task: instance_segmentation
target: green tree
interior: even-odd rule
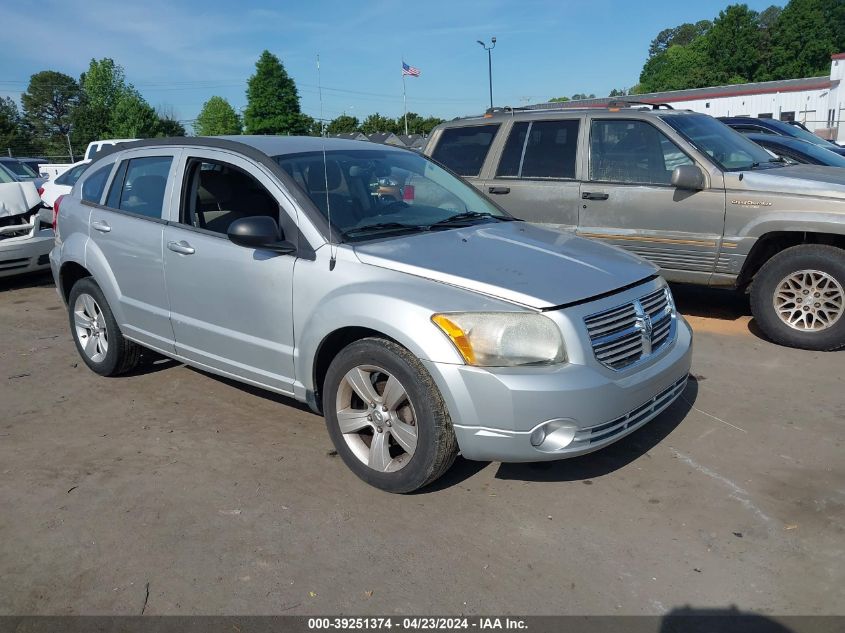
[[[25,123],[33,132],[35,144],[40,153],[53,154],[63,154],[67,152],[67,136],[71,129],[73,112],[80,100],[80,87],[72,77],[56,71],[43,71],[32,75],[26,92],[22,94],[21,101],[23,108]]]
[[[628,90],[624,88],[620,89],[615,89],[615,88],[610,91],[610,92],[608,96],[610,97],[614,97],[625,96],[628,94]]]
[[[9,97],[0,98],[0,152],[5,153],[10,150],[13,154],[22,155],[29,153],[33,149],[30,144],[30,140],[25,128],[19,111],[17,105],[14,100]]]
[[[582,93],[577,93],[572,96],[572,100],[577,100],[592,99],[596,97],[596,95],[591,93],[592,94]]]
[[[639,83],[630,93],[635,94],[703,87],[714,84],[714,79],[709,58],[706,36],[702,36],[695,40],[688,46],[675,45],[648,60],[645,65],[639,79]]]
[[[373,113],[366,118],[361,125],[361,131],[366,134],[389,132],[396,133],[400,133],[396,120],[383,116],[378,113]],[[401,132],[404,133],[404,124]]]
[[[658,55],[664,52],[674,45],[679,45],[684,46],[688,45],[698,37],[707,33],[712,26],[711,22],[707,20],[702,20],[695,23],[685,23],[676,27],[665,29],[659,33],[651,43],[649,47],[648,55],[649,59]]]
[[[74,137],[76,141],[85,144],[93,140],[114,137],[111,127],[118,102],[127,94],[137,94],[135,88],[126,82],[124,69],[111,58],[104,58],[100,60],[91,59],[88,69],[81,75],[80,84],[82,91],[81,101],[73,116]]]
[[[565,102],[570,101],[570,98],[565,96],[560,96],[562,97],[556,97],[549,99],[549,102]]]
[[[248,103],[244,116],[244,121],[248,134],[308,134],[307,121],[302,117],[298,92],[294,81],[290,78],[278,57],[264,50],[256,64],[256,73],[248,79],[247,96]]]
[[[199,136],[237,135],[242,133],[242,124],[238,114],[227,100],[219,96],[212,96],[203,106],[194,123],[195,133]]]
[[[166,105],[161,105],[156,108],[156,112],[158,119],[158,123],[157,136],[166,137],[182,137],[186,136],[186,130],[184,126],[177,118],[173,108]]]
[[[159,118],[155,110],[137,93],[127,93],[119,100],[114,109],[110,129],[114,138],[152,138],[160,134]]]
[[[719,14],[706,36],[708,57],[717,83],[740,83],[752,81],[759,75],[762,62],[761,53],[763,46],[763,39],[756,13],[743,4],[729,6]]]
[[[327,129],[327,134],[332,135],[356,132],[360,130],[360,122],[356,117],[343,114],[329,122]]]
[[[772,29],[771,60],[768,75],[773,79],[783,79],[827,75],[829,71],[831,54],[845,51],[845,2],[841,0],[791,0],[779,14]]]

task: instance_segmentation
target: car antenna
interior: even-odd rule
[[[333,242],[333,228],[331,220],[331,216],[330,199],[328,187],[327,162],[326,156],[325,137],[326,131],[324,127],[322,91],[321,86],[321,79],[320,58],[318,53],[316,59],[318,79],[318,89],[320,108],[320,129],[322,141],[322,155],[323,161],[327,216],[329,227],[329,245],[330,253],[329,270],[333,271],[336,264],[336,248]]]

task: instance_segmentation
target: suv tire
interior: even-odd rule
[[[767,261],[756,275],[751,290],[751,308],[758,325],[765,335],[777,344],[810,350],[829,351],[845,346],[845,250],[830,245],[800,245],[785,249]]]
[[[101,289],[90,276],[76,282],[69,293],[68,310],[71,332],[78,352],[88,367],[97,374],[104,376],[116,376],[134,369],[138,364],[141,352],[140,346],[124,338]]]
[[[432,378],[421,362],[406,349],[394,342],[378,338],[366,338],[350,344],[335,357],[328,370],[323,387],[323,408],[329,434],[336,449],[348,467],[365,482],[388,492],[407,493],[425,486],[441,476],[452,465],[459,451],[449,415],[441,395]]]

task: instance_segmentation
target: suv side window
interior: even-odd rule
[[[135,214],[158,219],[162,217],[164,197],[168,177],[173,158],[168,156],[134,158],[122,161],[110,188],[106,206]]]
[[[478,176],[500,124],[488,124],[466,127],[449,128],[442,131],[437,145],[431,157],[459,175],[473,177]]]
[[[82,199],[89,202],[99,204],[102,198],[106,183],[114,165],[111,163],[100,168],[85,179],[82,185]],[[56,182],[60,184],[65,184],[65,182],[60,182],[57,177]],[[88,165],[82,165],[82,170],[86,169]]]
[[[655,127],[645,121],[627,120],[596,120],[592,122],[590,138],[590,180],[597,181],[639,184],[670,185],[672,172],[678,165],[695,164],[680,148]]]
[[[514,124],[503,152],[497,172],[496,177],[536,178],[574,179],[579,125],[580,121],[576,119],[522,122]]]
[[[186,167],[186,181],[180,213],[180,223],[218,233],[226,234],[231,223],[244,217],[265,215],[279,221],[280,208],[277,201],[258,180],[246,172],[230,164],[214,160],[194,158],[189,161]]]

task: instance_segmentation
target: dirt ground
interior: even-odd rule
[[[729,292],[676,288],[678,303],[696,331],[693,375],[684,397],[648,426],[602,452],[539,466],[458,461],[445,478],[418,494],[396,497],[359,482],[333,453],[321,418],[292,401],[163,360],[149,360],[135,375],[113,379],[98,378],[77,358],[63,309],[48,276],[0,282],[0,614],[434,614],[661,614],[685,606],[779,614],[845,614],[845,355],[778,348],[757,335],[745,300]]]

